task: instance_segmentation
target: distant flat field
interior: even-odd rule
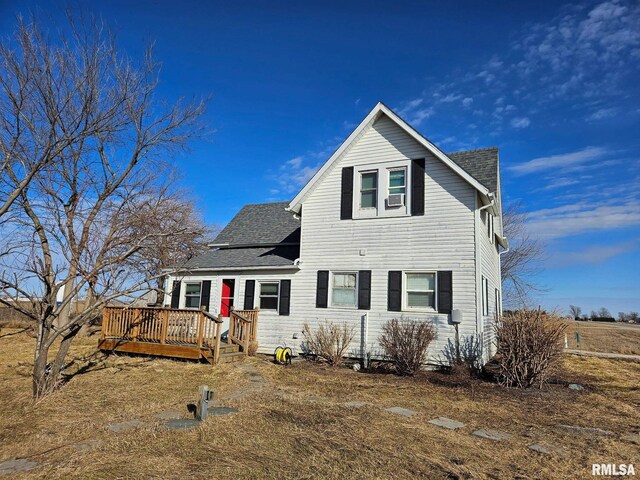
[[[566,322],[568,326],[566,331],[569,349],[577,349],[590,351],[612,353],[633,354],[640,355],[640,325],[596,322],[570,321]],[[579,344],[576,333],[579,333]]]

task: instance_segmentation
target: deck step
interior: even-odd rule
[[[244,353],[239,352],[235,352],[233,353],[222,353],[219,357],[219,363],[231,363],[240,361],[245,357]]]
[[[231,353],[235,353],[239,352],[239,346],[234,344],[222,344],[221,342],[220,349],[220,353],[222,354]]]

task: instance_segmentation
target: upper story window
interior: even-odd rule
[[[279,282],[264,282],[260,284],[260,289],[259,293],[260,299],[260,310],[278,310],[279,288]]]
[[[436,276],[435,272],[409,272],[405,274],[405,280],[404,285],[406,285],[404,293],[405,299],[405,308],[419,310],[432,309],[436,308],[435,300],[436,284]]]
[[[390,169],[388,173],[388,188],[387,207],[399,207],[405,205],[406,191],[406,168],[402,168],[398,169]]]
[[[353,218],[397,217],[410,215],[410,203],[411,179],[409,173],[410,160],[398,160],[375,164],[369,164],[356,167],[353,183],[354,190],[353,201]]]
[[[495,240],[494,221],[494,216],[488,213],[487,214],[487,228],[488,234],[491,244],[493,244]]]
[[[357,273],[353,272],[345,273],[332,273],[332,289],[331,294],[332,306],[353,307],[354,309],[357,305]]]
[[[360,191],[360,208],[362,209],[377,208],[378,184],[378,171],[361,172]]]
[[[200,308],[201,290],[201,283],[186,283],[185,288],[185,308]]]

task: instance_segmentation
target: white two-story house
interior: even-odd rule
[[[455,332],[451,313],[461,320],[458,334],[482,337],[485,359],[492,354],[493,319],[501,311],[500,250],[507,247],[502,231],[498,149],[492,148],[445,154],[382,103],[378,103],[291,202],[246,205],[219,234],[208,252],[190,260],[183,271],[168,278],[166,304],[175,308],[204,308],[227,317],[230,306],[240,309],[260,308],[257,338],[260,352],[271,353],[278,346],[288,346],[298,353],[304,340],[302,332],[305,321],[313,328],[323,322],[346,322],[356,330],[350,354],[356,357],[366,354],[379,355],[378,338],[385,321],[406,318],[434,322],[437,336],[429,351],[434,361]]]

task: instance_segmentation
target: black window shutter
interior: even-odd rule
[[[359,271],[358,276],[358,309],[365,310],[369,310],[371,303],[371,270],[365,271]]]
[[[402,305],[402,271],[389,271],[388,276],[388,311],[401,311]]]
[[[181,282],[177,280],[173,280],[173,286],[171,296],[171,308],[175,309],[179,308],[180,294]]]
[[[244,301],[244,310],[250,310],[254,309],[255,305],[254,301],[255,289],[255,280],[246,280],[245,284]]]
[[[288,316],[290,312],[290,300],[291,280],[280,280],[279,303],[279,315],[283,315]]]
[[[203,280],[201,287],[201,297],[200,306],[205,308],[207,312],[209,309],[210,298],[211,288],[211,280]]]
[[[342,169],[341,199],[340,219],[343,220],[348,219],[352,219],[353,211],[353,189],[354,167],[346,167]]]
[[[317,280],[316,303],[316,308],[327,308],[328,304],[328,291],[329,271],[317,271]]]
[[[437,271],[438,301],[438,313],[450,314],[452,311],[452,271]]]
[[[425,208],[425,159],[417,159],[412,160],[411,175],[411,216],[420,216],[424,215]]]

